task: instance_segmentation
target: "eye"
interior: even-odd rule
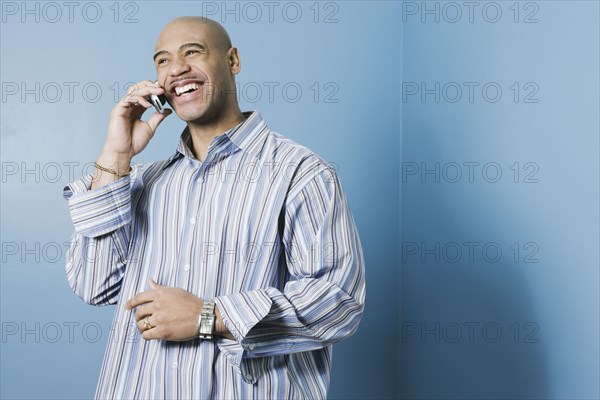
[[[156,64],[159,65],[163,65],[167,63],[168,61],[168,59],[164,58],[159,58],[161,59],[157,59]]]
[[[193,54],[199,53],[199,51],[198,50],[190,49],[191,50],[186,50],[185,55],[186,56]]]

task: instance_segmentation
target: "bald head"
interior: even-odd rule
[[[190,32],[197,31],[203,32],[203,36],[210,42],[211,47],[218,49],[226,50],[232,47],[231,40],[227,32],[221,24],[209,18],[196,16],[183,16],[170,21],[163,29],[160,34],[156,44],[156,50],[159,50],[159,45],[163,36],[184,31]]]

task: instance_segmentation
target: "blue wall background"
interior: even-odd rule
[[[312,148],[336,166],[358,223],[367,262],[368,295],[364,319],[356,335],[335,347],[330,398],[599,398],[599,344],[598,208],[599,8],[596,1],[480,2],[470,10],[463,2],[278,2],[270,8],[262,2],[77,2],[70,11],[64,3],[2,2],[1,53],[2,234],[0,393],[1,398],[89,398],[93,394],[114,310],[85,306],[68,288],[64,271],[65,251],[72,229],[61,187],[89,171],[104,142],[109,111],[126,90],[127,83],[155,76],[151,58],[157,33],[166,22],[179,15],[206,15],[223,22],[241,53],[240,100],[243,110],[260,109],[272,128]],[[174,151],[183,123],[170,116],[137,162],[164,159]]]
[[[399,395],[404,398],[448,398],[591,399],[599,397],[599,216],[598,177],[599,139],[599,11],[597,2],[482,2],[473,9],[472,22],[465,6],[460,20],[453,3],[435,3],[404,4],[402,137],[401,252],[401,333],[399,361]],[[434,10],[438,4],[439,23],[423,9]]]

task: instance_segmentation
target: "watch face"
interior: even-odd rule
[[[201,333],[206,334],[210,334],[212,329],[211,325],[208,320],[203,320],[201,323],[200,329]]]

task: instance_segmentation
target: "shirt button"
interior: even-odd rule
[[[172,368],[174,368],[174,369],[178,367],[178,363],[177,362],[173,362],[172,364]]]
[[[253,344],[249,344],[248,347],[250,351],[253,351],[255,347],[255,345]]]
[[[245,376],[246,380],[251,381],[253,377],[251,376],[253,375],[247,374]]]
[[[196,223],[196,218],[192,218],[191,217],[190,222],[192,225]]]
[[[184,271],[187,272],[190,270],[190,265],[188,264],[187,263],[184,267]]]

